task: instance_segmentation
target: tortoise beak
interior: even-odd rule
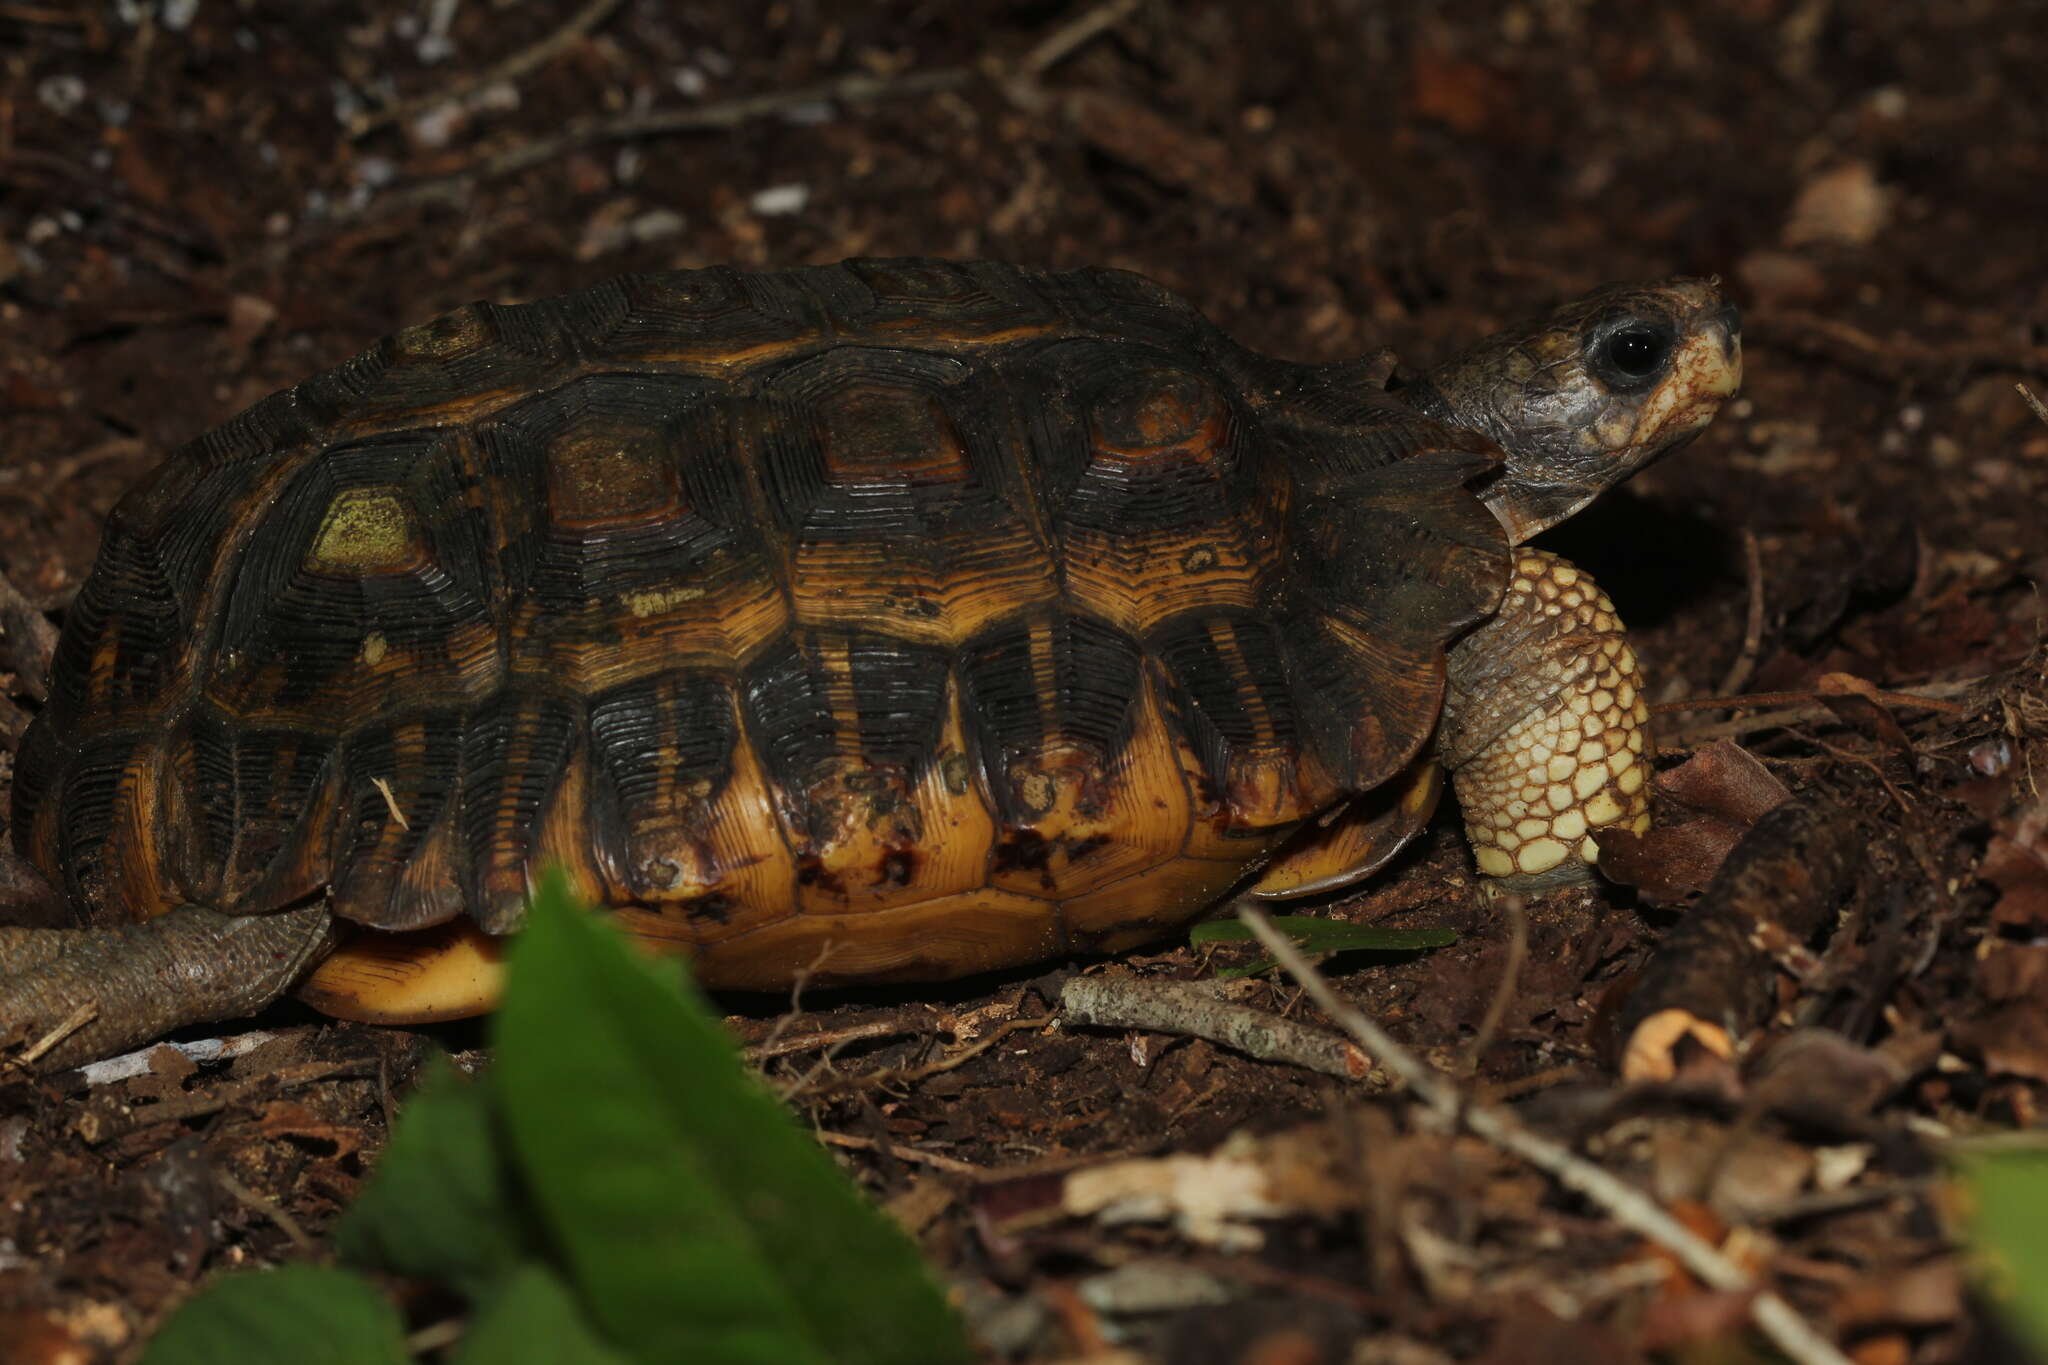
[[[1720,354],[1726,370],[1725,387],[1719,391],[1722,397],[1730,396],[1739,389],[1743,367],[1742,357],[1740,312],[1733,303],[1725,303],[1705,322],[1705,329],[1709,335],[1718,334]]]

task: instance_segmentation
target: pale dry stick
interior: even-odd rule
[[[159,1042],[80,1067],[77,1072],[80,1084],[91,1089],[149,1073],[154,1054],[166,1046],[194,1063],[208,1063],[228,1060],[245,1055],[285,1035],[271,1030],[260,1030],[234,1036],[173,1043]]]
[[[792,1023],[802,1015],[801,1001],[803,992],[814,977],[826,964],[839,946],[836,940],[827,940],[809,965],[797,972],[790,986],[789,1007],[778,1019],[761,1046],[765,1048],[773,1047]]]
[[[1061,26],[1035,45],[1017,65],[1017,73],[1027,79],[1036,80],[1097,37],[1113,29],[1137,11],[1145,0],[1110,0],[1089,10],[1070,22]]]
[[[327,1079],[367,1077],[371,1074],[364,1058],[350,1058],[332,1062],[310,1063],[279,1070],[205,1092],[185,1094],[148,1105],[128,1107],[91,1141],[104,1141],[144,1127],[187,1120],[226,1110],[245,1101],[260,1098],[271,1092],[289,1089]]]
[[[1114,1028],[1131,1028],[1204,1038],[1260,1060],[1279,1062],[1353,1081],[1369,1079],[1373,1060],[1341,1036],[1219,998],[1201,984],[1130,977],[1086,976],[1069,980],[1061,991],[1062,1024]]]
[[[1765,617],[1764,576],[1759,540],[1753,531],[1745,528],[1743,534],[1748,591],[1748,605],[1744,638],[1738,655],[1731,665],[1718,690],[1723,695],[1738,694],[1752,675],[1759,659]]]
[[[915,1148],[891,1143],[886,1144],[870,1138],[818,1129],[813,1135],[820,1143],[856,1150],[885,1151],[908,1164],[918,1164],[949,1173],[987,1180],[993,1173],[989,1168]]]
[[[1255,905],[1240,902],[1236,912],[1282,966],[1297,979],[1325,1013],[1385,1067],[1405,1081],[1416,1096],[1446,1122],[1465,1129],[1544,1172],[1598,1206],[1622,1224],[1670,1252],[1708,1287],[1731,1294],[1750,1294],[1750,1316],[1775,1346],[1799,1365],[1850,1365],[1849,1359],[1801,1317],[1783,1298],[1757,1281],[1642,1192],[1554,1140],[1533,1132],[1505,1110],[1469,1101],[1450,1080],[1408,1050],[1337,993],[1291,941]]]
[[[1860,360],[1879,373],[1895,379],[1933,370],[1970,372],[1983,369],[2022,370],[2048,374],[2048,346],[2014,346],[2004,341],[1969,339],[1952,342],[1923,343],[1897,338],[1879,338],[1842,320],[1799,310],[1761,310],[1745,316],[1745,329],[1767,346],[1775,344],[1793,349],[1820,350],[1838,360]]]
[[[501,82],[511,82],[551,61],[606,20],[622,0],[592,0],[566,22],[542,40],[515,53],[488,68],[455,81],[440,90],[357,115],[351,122],[347,133],[353,141],[391,123],[405,121],[434,110],[463,101],[475,93]]]
[[[415,1331],[408,1336],[405,1342],[408,1358],[422,1356],[454,1346],[468,1334],[469,1324],[467,1317],[458,1316],[444,1319]]]
[[[17,1060],[21,1065],[30,1066],[59,1044],[98,1017],[99,1009],[97,1000],[86,1000],[24,1051]]]
[[[2016,382],[2015,387],[2034,414],[2043,424],[2048,424],[2048,407],[2022,382]]]
[[[609,142],[728,129],[805,106],[829,103],[868,103],[963,86],[975,78],[975,72],[963,67],[945,67],[887,77],[856,73],[804,87],[749,96],[678,110],[649,111],[573,121],[561,134],[520,144],[469,166],[374,197],[353,212],[336,212],[322,225],[333,227],[385,215],[420,204],[448,199],[479,182],[501,178],[559,158],[583,147]]]
[[[1839,722],[1840,718],[1828,707],[1817,703],[1789,707],[1681,729],[1659,735],[1660,749],[1689,748],[1721,738],[1735,738],[1758,731],[1811,722]],[[1910,691],[1877,693],[1880,700],[1891,705],[1911,705],[1952,714],[1964,714],[1968,709],[1942,703],[1943,698],[1967,692],[1989,680],[1981,677],[1919,687]],[[1660,714],[1681,710],[1726,709],[1731,705],[1756,704],[1775,698],[1807,697],[1811,693],[1783,693],[1775,694],[1752,694],[1747,698],[1716,698],[1660,704],[1652,710]]]
[[[843,1090],[861,1088],[878,1088],[889,1085],[911,1083],[954,1069],[993,1047],[1012,1033],[1042,1027],[1055,1021],[1056,1015],[1046,1014],[1007,1021],[994,1029],[989,1035],[966,1048],[933,1061],[912,1067],[892,1068],[862,1075],[840,1077],[828,1083],[815,1082],[818,1068],[791,1087],[778,1093],[785,1102],[809,1095],[827,1095]]]
[[[1978,677],[1931,684],[1911,690],[1891,691],[1873,688],[1866,696],[1882,704],[1938,711],[1953,715],[1967,715],[1972,708],[1946,699],[1989,681],[1992,674]],[[1825,694],[1810,690],[1793,690],[1776,692],[1713,696],[1655,703],[1651,709],[1654,714],[1701,710],[1743,708],[1814,700]]]
[[[931,1021],[927,1020],[914,1023],[892,1020],[879,1020],[835,1029],[811,1031],[797,1037],[771,1037],[761,1043],[745,1046],[742,1054],[750,1061],[759,1062],[817,1048],[834,1047],[861,1040],[912,1034],[922,1031]]]
[[[401,828],[409,831],[411,827],[397,800],[388,780],[380,776],[371,778],[373,785],[382,797],[392,818]]]

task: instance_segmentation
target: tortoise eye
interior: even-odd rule
[[[1660,331],[1644,326],[1627,326],[1611,334],[1603,349],[1606,360],[1617,373],[1629,379],[1639,380],[1650,376],[1662,367],[1670,352],[1670,339]]]

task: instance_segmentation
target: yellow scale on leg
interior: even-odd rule
[[[1526,548],[1518,551],[1514,575],[1496,617],[1453,649],[1441,744],[1480,870],[1505,890],[1529,890],[1590,880],[1599,849],[1593,835],[1601,829],[1624,828],[1639,833],[1649,828],[1649,716],[1637,659],[1610,601],[1586,575],[1555,554]]]

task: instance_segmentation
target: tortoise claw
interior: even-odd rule
[[[0,929],[0,1040],[29,1046],[34,1066],[47,1071],[76,1066],[147,1042],[183,1025],[236,1018],[260,1010],[286,992],[336,942],[332,918],[324,904],[264,915],[231,916],[196,905],[184,905],[144,923],[87,929]]]

